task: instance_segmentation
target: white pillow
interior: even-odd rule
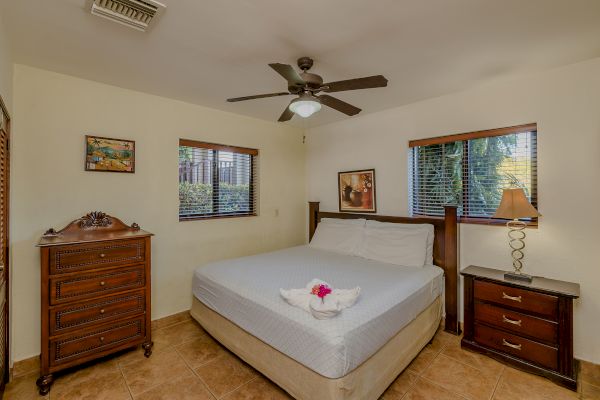
[[[323,222],[323,219],[318,225],[309,246],[312,247],[350,255],[356,255],[359,246],[363,238],[364,232],[364,220],[362,225],[355,223],[351,224],[347,224],[328,221]]]
[[[365,258],[374,260],[403,266],[416,267],[423,267],[426,260],[426,253],[428,232],[424,229],[401,229],[385,226],[375,227],[367,225],[363,242],[358,251],[358,255]]]
[[[353,219],[331,218],[323,218],[320,220],[320,224],[326,223],[327,224],[333,223],[337,224],[348,225],[352,225],[365,226],[367,220],[365,218]]]
[[[434,231],[434,226],[431,224],[417,224],[397,223],[383,222],[371,220],[366,221],[366,227],[386,227],[390,229],[417,230],[424,230],[427,232],[427,236],[425,265],[433,265],[433,251],[435,234]]]

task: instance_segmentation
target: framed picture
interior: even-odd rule
[[[341,172],[338,173],[338,182],[339,212],[376,213],[375,169],[373,169]]]
[[[88,171],[118,172],[135,173],[135,141],[85,135],[86,145],[85,170]]]

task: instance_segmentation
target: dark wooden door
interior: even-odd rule
[[[8,377],[9,344],[8,337],[8,314],[9,272],[9,185],[9,148],[10,118],[4,103],[0,97],[0,174],[0,397],[2,396]]]

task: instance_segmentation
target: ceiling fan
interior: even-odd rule
[[[273,63],[268,65],[288,81],[288,91],[227,99],[228,103],[254,99],[290,95],[298,95],[298,97],[292,100],[277,121],[282,122],[290,120],[295,113],[305,118],[313,114],[321,109],[321,105],[325,105],[350,116],[358,114],[361,109],[326,94],[316,95],[321,92],[330,93],[351,90],[374,88],[387,86],[387,79],[382,75],[325,83],[320,75],[307,72],[313,65],[313,60],[308,57],[302,57],[297,60],[298,67],[302,70],[301,74],[295,71],[293,67],[287,64]]]

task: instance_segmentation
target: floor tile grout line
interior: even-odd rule
[[[134,398],[131,389],[128,384],[121,366],[119,362],[117,360],[117,368],[118,368],[120,372],[126,387],[129,393],[130,397],[131,400],[135,399]]]
[[[175,348],[182,345],[195,341],[201,339],[199,338],[191,338],[193,339],[185,340],[182,342],[175,344],[173,344],[165,345],[164,351],[170,348]]]
[[[421,377],[431,366],[437,358],[441,353],[441,351],[438,351],[432,359],[423,370],[419,373],[417,373],[418,377]],[[420,353],[416,356],[418,357],[418,356]]]
[[[585,383],[589,385],[594,387],[595,388],[600,389],[600,382],[598,382],[598,384],[593,383],[586,380],[582,378],[579,379],[579,380],[581,384]]]
[[[175,324],[164,327],[162,327],[158,329],[154,329],[153,328],[152,333],[153,337],[156,333],[158,333],[167,329],[173,328],[179,325],[186,324],[193,321],[180,321],[182,322],[175,323]],[[202,331],[204,331],[201,327]]]
[[[223,394],[222,396],[218,398],[219,400],[222,399],[230,394],[231,394],[239,389],[253,381],[259,377],[254,377],[248,381],[238,386],[230,391]]]
[[[258,379],[260,377],[258,376],[257,376],[253,378],[239,386],[232,390],[222,395],[219,399],[222,399],[245,386]]]
[[[441,355],[451,360],[458,362],[458,363],[468,367],[472,368],[481,373],[485,375],[486,375],[486,373],[480,369],[479,369],[474,366],[464,362],[456,359],[445,354]],[[504,370],[505,366],[501,364],[502,368],[499,373],[493,388],[492,393],[488,400],[492,399],[497,385],[500,377],[502,374]]]
[[[406,391],[401,397],[400,400],[404,399],[404,398],[407,394],[416,384],[416,383],[420,377],[418,374],[414,374],[416,375],[414,382],[410,382]],[[405,370],[402,371],[401,374],[405,372],[409,372],[411,371],[406,371],[406,367]],[[397,378],[390,384],[390,386],[394,383]],[[382,395],[382,400],[385,400],[384,395]],[[386,390],[387,392],[387,387]]]
[[[493,390],[491,396],[490,395],[490,400],[494,400],[493,399],[496,393],[496,391],[499,385],[499,383],[506,370],[506,366],[504,364],[503,367],[499,375]]]
[[[482,371],[470,365],[463,362],[457,360],[444,354],[443,355],[441,350],[434,358],[431,362],[423,371],[419,376],[419,378],[423,379],[456,395],[464,399],[469,400],[464,395],[453,390],[449,389],[430,379],[423,375],[431,368],[431,367],[436,359],[441,355],[442,356],[450,359],[451,360],[459,362],[459,363],[470,367],[482,373]],[[494,385],[494,389],[492,392],[492,397],[498,382],[498,379]],[[501,373],[498,375],[501,375],[502,371]]]
[[[191,366],[187,361],[181,354],[177,348],[173,348],[181,357],[192,372],[200,381],[208,392],[208,393],[215,399],[219,398],[212,392],[208,385],[196,371],[196,369],[200,367],[200,366],[193,368]],[[201,365],[202,366],[206,365],[222,357],[224,355],[222,355],[210,361]]]
[[[189,366],[181,355],[174,346],[172,346],[165,349],[161,350],[161,352],[165,352],[169,350],[174,351],[177,356],[180,357],[188,369],[190,369],[194,375],[194,371]],[[117,365],[122,374],[132,399],[134,398],[133,393],[130,388],[125,377],[121,364],[117,361]],[[159,386],[164,384],[164,382],[149,387],[145,389],[145,390],[136,395],[138,396],[151,390]],[[141,361],[147,361],[148,359],[146,356],[144,359],[138,360],[131,363],[137,363]]]
[[[485,371],[482,370],[473,365],[470,364],[462,360],[460,360],[451,356],[446,354],[441,354],[445,357],[457,362],[461,364],[475,369],[480,372],[485,374]],[[501,372],[505,368],[505,364],[500,362],[498,362],[502,367]],[[492,360],[497,361],[491,358],[489,358]]]
[[[426,377],[422,376],[420,378],[426,381],[431,384],[451,393],[465,400],[470,400],[465,396],[455,391],[450,389],[448,389],[444,386]]]
[[[394,383],[397,378],[404,373],[412,373],[417,376],[414,382],[410,382],[406,391],[399,400],[405,399],[404,398],[407,394],[416,384],[418,380],[426,371],[437,357],[441,354],[441,352],[445,349],[446,345],[442,345],[440,350],[436,352],[436,354],[429,364],[425,367],[421,373],[408,370],[408,366],[402,370],[402,372],[390,383],[390,387]],[[385,396],[382,395],[380,400],[385,400]],[[429,343],[422,349],[424,349],[431,343]],[[420,351],[417,355],[417,358],[420,353]]]

